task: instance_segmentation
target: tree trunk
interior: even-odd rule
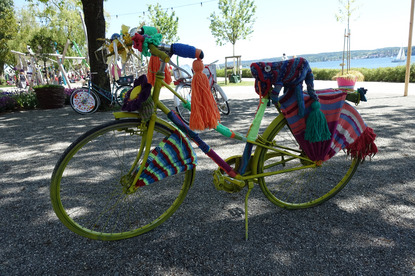
[[[104,9],[103,0],[81,0],[83,5],[84,17],[86,27],[87,31],[88,41],[88,52],[90,60],[90,71],[99,73],[91,76],[92,82],[105,89],[109,91],[110,89],[110,82],[105,72],[107,66],[99,55],[99,59],[96,58],[95,52],[98,48],[102,46],[102,41],[96,40],[99,38],[105,38],[105,20],[103,10]],[[100,94],[102,104],[108,103],[108,101],[104,99],[103,100]]]

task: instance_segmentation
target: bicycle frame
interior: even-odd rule
[[[290,149],[277,145],[271,141],[264,141],[261,137],[257,138],[261,122],[268,102],[268,98],[263,98],[253,120],[246,136],[231,130],[224,125],[218,124],[215,130],[224,136],[246,142],[245,148],[241,157],[238,156],[229,158],[225,160],[218,156],[214,150],[200,138],[198,134],[193,131],[179,119],[177,115],[159,100],[160,91],[163,86],[167,88],[185,104],[188,103],[164,81],[164,74],[163,70],[159,70],[156,75],[155,85],[153,89],[152,97],[155,104],[155,109],[161,110],[169,118],[173,125],[157,116],[156,112],[154,112],[146,126],[142,125],[141,127],[146,136],[145,142],[142,142],[138,155],[130,170],[130,174],[134,172],[139,165],[138,173],[134,173],[134,181],[131,183],[137,183],[138,179],[145,168],[145,165],[150,153],[151,142],[153,137],[153,133],[156,122],[174,130],[178,127],[187,137],[183,136],[184,139],[189,138],[225,172],[229,176],[220,176],[221,172],[217,170],[214,176],[216,181],[222,182],[223,189],[229,191],[236,191],[241,189],[247,185],[256,182],[258,178],[309,168],[318,167],[317,163],[304,156],[301,155],[301,150],[296,150]],[[288,160],[299,159],[303,160],[305,165],[293,168],[276,171],[257,174],[252,174],[252,171],[256,171],[256,166],[259,156],[258,154],[252,154],[252,149],[255,144],[258,148],[266,148],[272,151],[271,156],[280,155],[289,156]],[[280,113],[271,123],[266,130],[264,134],[273,130],[279,124],[285,121],[284,116]],[[116,112],[114,115],[116,119],[127,118],[139,118],[140,114],[129,112]],[[241,164],[236,172],[231,166],[238,158]],[[136,188],[132,185],[127,192],[134,192]],[[165,64],[163,61],[161,67],[164,68]],[[140,159],[142,164],[138,164]]]

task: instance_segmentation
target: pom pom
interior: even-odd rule
[[[220,117],[219,111],[210,89],[209,82],[206,75],[202,72],[204,68],[203,62],[199,59],[196,59],[193,63],[193,69],[195,73],[192,80],[191,112],[189,125],[192,130],[203,130],[207,128],[215,128],[218,124]]]
[[[139,51],[142,52],[143,50],[144,37],[141,35],[137,33],[136,32],[132,38],[131,38],[133,42],[133,47]]]
[[[330,140],[331,134],[327,124],[327,121],[324,114],[320,109],[321,104],[317,101],[314,101],[311,105],[312,109],[308,117],[306,122],[305,139],[306,140],[313,143],[315,142],[319,142],[323,141]]]
[[[142,107],[143,103],[147,101],[151,94],[151,90],[152,86],[147,82],[147,78],[144,74],[134,81],[134,88],[133,88],[127,92],[125,96],[124,101],[122,108],[123,111],[139,111]]]

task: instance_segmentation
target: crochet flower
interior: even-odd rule
[[[143,75],[134,81],[134,87],[126,93],[124,100],[124,102],[122,108],[123,111],[139,111],[143,104],[149,97],[151,93],[151,91],[152,85],[147,82],[147,78],[146,75]]]

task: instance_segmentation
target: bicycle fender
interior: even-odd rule
[[[219,92],[224,100],[224,101],[228,101],[228,97],[227,96],[221,87],[216,83],[214,85],[216,90]]]

